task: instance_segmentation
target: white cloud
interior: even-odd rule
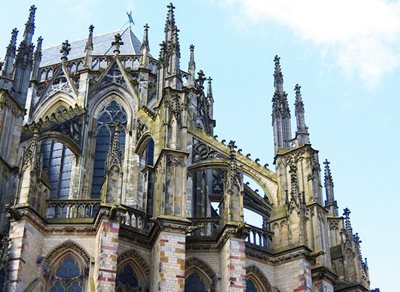
[[[338,65],[347,73],[355,73],[370,86],[376,85],[383,76],[400,65],[400,1],[370,0],[231,0],[225,0],[222,5],[229,10],[235,22],[242,28],[244,23],[256,25],[265,22],[273,22],[285,26],[299,38],[309,41],[325,50],[336,59]]]

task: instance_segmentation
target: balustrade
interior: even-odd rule
[[[45,217],[49,219],[58,218],[72,219],[73,218],[93,218],[96,216],[100,206],[100,200],[81,200],[74,199],[70,200],[47,200],[46,203],[47,204],[46,208],[47,212]]]

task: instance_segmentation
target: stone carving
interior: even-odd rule
[[[193,143],[192,162],[195,163],[207,160],[218,159],[225,159],[225,157],[220,153],[207,145],[196,139],[193,139]]]

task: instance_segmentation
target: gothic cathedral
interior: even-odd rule
[[[274,92],[272,96],[272,120],[275,150],[274,169],[242,154],[233,141],[218,140],[214,133],[212,80],[196,69],[193,45],[189,47],[190,61],[185,71],[180,64],[181,51],[173,6],[169,4],[165,25],[165,36],[158,59],[151,55],[149,45],[149,25],[145,25],[142,41],[128,28],[108,34],[96,35],[93,24],[89,28],[87,39],[71,42],[65,41],[60,46],[42,49],[42,36],[33,44],[36,6],[31,7],[22,38],[17,48],[18,29],[14,29],[1,67],[0,86],[0,189],[1,273],[2,291],[242,291],[327,291],[370,291],[367,261],[362,258],[359,237],[351,228],[349,208],[339,213],[329,162],[325,160],[322,175],[318,152],[311,146],[300,86],[295,86],[295,109],[296,131],[292,133],[288,95],[284,90],[279,56],[274,57]],[[244,221],[245,210],[249,210],[261,219],[258,227]],[[260,191],[249,184],[248,179],[256,183]]]

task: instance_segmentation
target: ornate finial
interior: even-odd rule
[[[34,59],[36,60],[40,60],[42,56],[42,44],[43,40],[42,36],[39,36],[38,41],[37,39],[37,44],[36,49],[34,55]]]
[[[235,150],[237,147],[235,144],[236,142],[232,140],[230,140],[229,144],[228,142],[228,147],[230,150],[230,152],[231,154],[235,152]]]
[[[122,36],[118,33],[117,33],[114,38],[116,39],[112,42],[113,47],[114,45],[115,47],[115,48],[113,52],[114,52],[114,54],[118,55],[120,52],[120,46],[124,44],[122,41]]]
[[[352,234],[352,229],[351,225],[350,216],[349,216],[351,212],[350,211],[348,208],[345,208],[344,211],[343,216],[344,214],[344,220],[346,233],[351,236]]]
[[[191,53],[192,52],[193,52],[195,47],[192,43],[189,48]]]
[[[208,98],[212,98],[212,80],[214,80],[210,77],[208,77],[208,85],[207,96]]]
[[[298,84],[296,84],[294,90],[295,90],[296,98],[296,99],[300,99],[301,101],[301,86]]]
[[[68,41],[69,40],[64,40],[66,41],[62,43],[62,46],[60,52],[62,55],[61,60],[63,61],[67,61],[68,59],[67,57],[71,49],[71,47]]]
[[[93,34],[94,28],[95,28],[93,24],[92,23],[89,27],[89,34],[88,39],[85,46],[85,52],[89,50],[92,51],[93,49]]]
[[[18,32],[17,28],[14,28],[11,33],[11,37],[9,45],[8,45],[6,54],[7,56],[14,55],[15,55],[16,49],[17,36],[19,31]]]
[[[28,20],[25,25],[25,31],[24,35],[29,34],[27,33],[33,34],[35,26],[34,24],[35,16],[36,9],[37,9],[35,5],[32,5],[30,8],[29,12],[29,16]]]
[[[322,163],[326,166],[324,167],[325,181],[325,186],[330,182],[333,187],[333,181],[330,168],[330,163],[327,159]]]
[[[281,70],[280,59],[280,58],[277,54],[274,58],[274,62],[275,66],[274,71],[274,82],[275,92],[283,93],[283,75]]]
[[[146,23],[144,26],[144,32],[142,44],[141,49],[143,51],[145,49],[149,50],[148,37],[148,29],[150,28],[148,24]]]
[[[200,70],[197,74],[198,74],[198,78],[197,80],[200,86],[201,87],[203,88],[204,81],[206,80],[205,75],[203,71],[204,70]]]

